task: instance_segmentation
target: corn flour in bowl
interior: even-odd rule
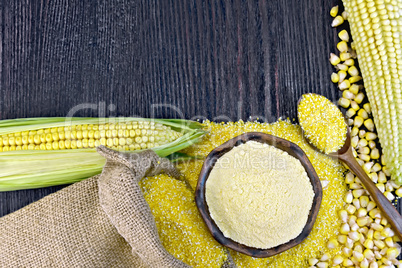
[[[310,230],[306,230],[307,224],[310,220],[311,228],[315,218],[312,212],[312,208],[318,212],[321,195],[316,196],[316,192],[320,192],[321,188],[312,180],[307,172],[305,160],[311,165],[307,158],[301,159],[297,155],[292,155],[294,149],[299,154],[304,153],[296,144],[277,138],[272,140],[272,145],[253,137],[252,133],[246,133],[243,139],[239,139],[232,147],[221,147],[227,150],[217,150],[220,154],[208,159],[212,163],[205,163],[209,168],[202,188],[208,216],[206,222],[215,238],[223,244],[248,255],[260,257],[272,256],[301,242],[308,234]],[[281,141],[288,146],[289,153],[281,148]],[[272,135],[259,133],[264,137]],[[197,205],[202,204],[197,199]]]

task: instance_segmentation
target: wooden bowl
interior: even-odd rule
[[[253,257],[269,257],[290,249],[303,241],[310,233],[318,213],[322,197],[322,190],[321,183],[312,165],[303,150],[298,146],[291,142],[268,134],[257,132],[249,132],[236,137],[228,141],[211,151],[205,160],[198,181],[195,197],[197,206],[206,224],[214,238],[221,244],[234,250]],[[268,144],[284,151],[300,160],[302,165],[305,169],[313,188],[315,194],[307,222],[300,235],[286,243],[267,249],[260,249],[247,246],[234,241],[224,236],[210,215],[205,196],[205,185],[211,171],[218,158],[229,151],[234,147],[251,140]]]

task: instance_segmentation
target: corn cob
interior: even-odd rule
[[[192,121],[178,120],[131,118],[67,118],[31,118],[25,119],[0,120],[0,173],[0,191],[5,191],[40,187],[71,183],[100,173],[105,162],[104,158],[96,153],[95,147],[103,145],[116,150],[125,151],[131,151],[147,149],[153,149],[158,155],[163,157],[185,148],[195,142],[205,133],[201,128],[201,124]]]
[[[19,150],[54,150],[71,149],[94,148],[100,145],[103,145],[113,149],[131,151],[156,147],[171,142],[180,137],[182,133],[174,131],[168,126],[152,122],[141,122],[126,122],[114,124],[75,124],[71,126],[47,128],[6,134],[0,136],[0,152]]]
[[[350,190],[345,197],[345,207],[338,212],[342,222],[340,234],[337,238],[342,248],[341,256],[347,264],[353,264],[359,267],[389,267],[402,265],[396,258],[400,253],[399,239],[391,229],[387,220],[381,214],[376,205],[365,192],[360,196],[356,198],[356,191],[364,189],[360,181],[352,172],[346,174],[345,181]],[[348,110],[347,116],[351,126],[351,133],[354,155],[371,179],[390,201],[396,201],[394,194],[398,196],[402,194],[402,187],[397,185],[395,181],[387,179],[390,175],[387,168],[378,148],[375,126],[372,120],[371,107],[365,98],[364,86],[356,84],[362,79],[359,75],[359,70],[352,63],[347,71],[351,77],[345,76],[351,83],[350,87],[346,89],[339,87],[343,92],[343,96],[339,101],[339,105]],[[341,30],[338,35],[341,40],[349,42],[349,35],[346,30]],[[352,42],[348,51],[353,59],[358,58],[354,50],[357,42]],[[336,257],[331,260],[333,265],[340,261]],[[360,5],[367,4],[372,6],[372,2],[360,3]],[[351,239],[359,237],[357,242]],[[345,61],[338,64],[346,64]],[[382,109],[385,107],[377,107]]]
[[[371,1],[345,0],[343,2],[348,15],[352,35],[367,93],[381,145],[382,146],[386,164],[390,169],[392,179],[398,184],[402,184],[402,140],[400,137],[402,134],[402,94],[401,90],[402,64],[401,36],[402,32],[402,0],[396,0],[389,1],[379,0]],[[372,122],[367,122],[366,127],[373,125]]]

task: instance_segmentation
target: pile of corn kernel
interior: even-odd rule
[[[333,258],[326,256],[310,259],[309,264],[313,267],[327,267],[331,265],[335,267],[359,267],[363,268],[392,267],[401,267],[402,263],[395,258],[401,253],[400,240],[394,233],[387,221],[381,214],[375,203],[368,194],[357,177],[349,171],[344,178],[349,190],[344,198],[345,207],[337,212],[342,222],[338,236],[328,241],[328,248],[341,247],[342,253]],[[351,131],[351,140],[354,156],[372,180],[391,202],[402,196],[402,188],[392,181],[384,159],[381,155],[381,150],[371,112],[370,105],[366,97],[359,70],[356,66],[356,54],[347,31],[343,29],[338,34],[340,41],[337,45],[339,56],[331,52],[330,61],[337,71],[331,75],[332,82],[337,83],[339,89],[343,92],[338,104],[345,109]],[[332,26],[336,27],[344,23],[347,19],[347,12],[338,15],[339,7],[335,6],[329,13],[334,17]]]
[[[338,230],[341,225],[341,220],[334,216],[344,206],[343,197],[346,193],[346,188],[344,174],[346,170],[339,162],[314,150],[303,138],[301,128],[286,121],[279,121],[273,124],[238,121],[224,124],[205,122],[204,125],[209,132],[201,142],[185,150],[189,155],[196,155],[207,156],[210,151],[230,139],[245,132],[258,131],[274,135],[294,142],[304,150],[315,168],[321,180],[323,187],[323,197],[321,207],[313,229],[304,242],[289,250],[269,258],[254,258],[233,251],[229,251],[238,267],[309,267],[308,260],[326,253],[329,259],[341,253],[341,247],[336,247],[329,250],[327,246],[329,240],[340,235]],[[144,179],[141,183],[145,197],[150,206],[155,219],[161,240],[163,244],[171,254],[193,267],[220,267],[226,258],[225,248],[216,243],[208,231],[196,207],[194,200],[194,191],[203,162],[199,160],[183,163],[178,165],[179,170],[183,173],[186,182],[175,180],[163,175]],[[187,182],[188,188],[184,187]]]
[[[187,149],[185,153],[205,156],[215,147],[236,136],[248,131],[259,131],[275,135],[291,141],[300,146],[306,153],[320,177],[324,189],[321,207],[312,232],[303,243],[287,251],[269,258],[253,258],[237,252],[228,250],[238,267],[349,267],[372,268],[402,267],[402,263],[395,258],[401,253],[400,241],[358,179],[336,161],[312,149],[303,139],[300,127],[285,121],[279,121],[273,124],[264,124],[240,121],[225,124],[205,123],[210,133],[204,137],[202,142]],[[161,240],[170,253],[193,267],[220,267],[227,258],[225,250],[211,238],[195,206],[193,194],[202,165],[202,161],[196,161],[178,165],[187,182],[178,181],[162,175],[145,179],[142,184],[145,195],[155,217]],[[402,188],[390,180],[390,174],[383,159],[371,113],[370,105],[367,100],[362,83],[362,78],[356,64],[356,55],[347,30],[341,30],[338,35],[341,41],[337,45],[339,56],[331,52],[330,61],[337,71],[331,75],[331,79],[343,92],[338,104],[345,109],[351,131],[352,143],[356,159],[377,186],[389,200],[394,202],[402,196]],[[337,5],[329,12],[334,18],[332,26],[337,27],[347,20],[347,12],[340,13]],[[185,214],[187,219],[183,220]],[[183,187],[188,184],[188,188]]]

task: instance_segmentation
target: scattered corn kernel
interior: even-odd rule
[[[331,81],[334,83],[338,83],[339,81],[339,75],[336,73],[332,73],[331,76]]]
[[[333,53],[330,53],[330,57],[329,60],[331,64],[335,66],[335,65],[339,64],[341,60],[340,59],[338,56]]]
[[[316,265],[316,267],[321,268],[327,268],[328,267],[328,263],[326,262],[318,262]]]
[[[337,45],[337,49],[341,52],[347,52],[348,50],[347,42],[343,41],[340,41]]]
[[[345,30],[343,30],[339,32],[338,35],[341,40],[347,42],[349,42],[349,35],[347,31]]]
[[[327,246],[329,249],[333,249],[336,248],[339,244],[337,240],[335,239],[330,239],[327,244]]]
[[[339,81],[337,82],[341,82],[347,77],[347,73],[345,71],[339,70],[341,71],[337,71],[339,72],[337,73],[339,77]]]
[[[352,83],[356,83],[362,80],[362,77],[358,75],[357,76],[353,76],[349,78],[349,81]]]
[[[330,11],[330,15],[333,17],[336,17],[338,15],[338,11],[339,9],[338,5],[333,7],[332,7]],[[314,265],[313,263],[312,265]]]
[[[341,70],[347,72],[349,68],[349,66],[345,64],[341,63],[340,63],[336,65],[336,68],[337,70]]]
[[[357,128],[361,127],[364,121],[364,119],[362,117],[358,116],[357,115],[354,119],[354,126],[358,127]]]
[[[350,66],[350,68],[348,68],[348,72],[350,75],[351,76],[357,76],[359,75],[359,71],[358,70],[355,66]]]
[[[353,116],[357,113],[355,112],[357,111],[352,108],[351,108],[347,110],[346,115],[348,118],[354,117]]]
[[[344,108],[348,108],[349,107],[351,103],[349,99],[344,98],[340,98],[338,102],[339,105]]]
[[[338,16],[335,17],[331,24],[332,27],[336,27],[340,25],[344,22],[344,18],[343,17],[338,15]]]
[[[341,225],[340,232],[341,234],[348,235],[350,231],[350,226],[346,223],[345,223]]]
[[[342,264],[344,265],[342,266],[349,267],[354,265],[354,263],[349,259],[344,259]]]
[[[358,104],[354,101],[351,101],[351,108],[357,112],[360,108]]]
[[[364,108],[369,115],[371,112],[371,107],[369,103],[365,103],[363,106],[363,110]]]
[[[370,131],[373,132],[375,127],[374,126],[373,120],[370,118],[368,120],[367,118],[364,122],[364,126]]]
[[[353,58],[351,58],[344,61],[345,66],[346,65],[349,66],[353,66],[355,63]],[[352,82],[352,81],[349,82],[354,83],[357,81]],[[351,57],[353,57],[352,53],[351,55],[350,53]]]
[[[361,92],[357,93],[357,94],[355,98],[355,102],[357,102],[359,104],[363,102],[365,96],[364,95],[362,92]],[[350,79],[349,80],[350,82]]]
[[[338,86],[340,90],[344,90],[349,88],[350,87],[350,83],[348,79],[343,80],[341,83],[340,82]]]
[[[340,60],[344,62],[345,61],[351,58],[351,57],[350,53],[346,52],[341,52],[339,56]],[[349,68],[348,69],[349,71]]]
[[[338,254],[338,255],[335,256],[332,261],[332,264],[335,265],[341,264],[343,262],[343,258],[342,256]]]

